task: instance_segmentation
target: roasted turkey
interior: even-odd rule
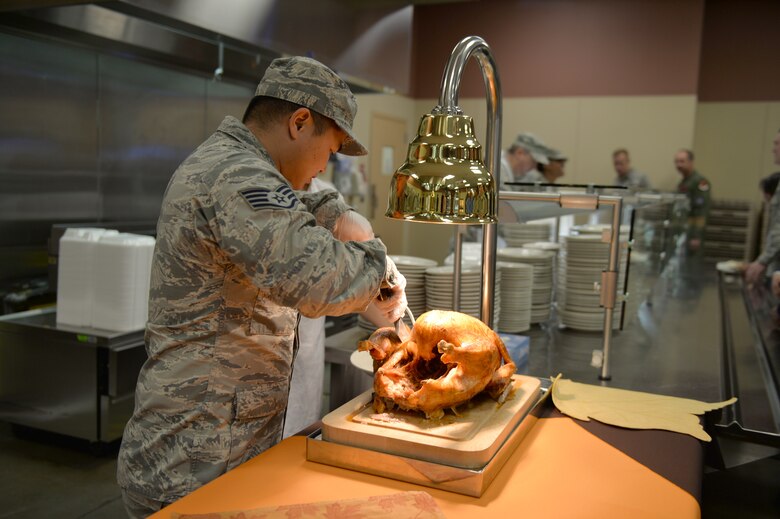
[[[403,341],[393,328],[379,328],[365,341],[360,341],[358,349],[369,351],[374,361],[374,393],[373,407],[377,414],[397,408],[422,412],[429,418],[442,418],[445,409],[452,409],[484,391],[499,402],[503,401],[511,387],[511,378],[516,368],[499,336],[480,320],[459,312],[434,310],[421,315],[416,321],[408,339]]]

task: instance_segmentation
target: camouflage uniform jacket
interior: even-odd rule
[[[548,181],[541,172],[536,169],[532,169],[525,173],[520,182],[532,183],[533,182],[548,183]]]
[[[277,443],[281,438],[296,343],[298,311],[309,317],[362,311],[377,295],[385,273],[386,251],[380,240],[341,243],[330,232],[338,216],[348,209],[332,190],[309,194],[293,192],[261,144],[239,120],[228,116],[216,131],[175,172],[167,188],[162,205],[152,271],[146,342],[148,358],[138,378],[134,415],[127,424],[118,461],[118,483],[122,487],[157,500],[172,502]]]
[[[632,168],[625,177],[617,175],[613,184],[631,189],[650,189],[650,184],[646,175]]]
[[[693,171],[687,178],[682,179],[678,186],[678,192],[688,195],[690,204],[689,217],[706,217],[709,211],[711,192],[711,187],[709,181],[697,172]]]
[[[780,261],[780,190],[776,190],[771,199],[769,209],[769,216],[765,244],[762,252],[757,259],[758,262],[768,266],[766,273],[768,276],[778,269]]]

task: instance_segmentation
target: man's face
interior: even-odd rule
[[[313,126],[296,141],[297,152],[290,158],[281,172],[290,183],[294,190],[305,190],[314,178],[326,169],[331,154],[337,152],[348,135],[335,125],[331,123],[324,133],[316,136]]]
[[[624,177],[628,175],[630,168],[630,162],[628,156],[624,153],[619,153],[613,157],[613,162],[614,168],[617,173],[620,177]]]
[[[780,165],[780,133],[778,133],[775,137],[773,141],[773,148],[774,160],[776,165]]]
[[[517,147],[512,154],[515,158],[512,170],[516,177],[524,174],[536,166],[536,162],[527,150],[521,147]]]
[[[548,165],[545,166],[545,173],[547,177],[551,182],[555,182],[559,178],[564,177],[564,171],[565,161],[559,160],[551,159]]]
[[[684,151],[680,151],[675,154],[674,158],[674,162],[675,166],[679,173],[686,175],[690,174],[693,170],[693,163],[691,159],[689,159],[688,154]]]

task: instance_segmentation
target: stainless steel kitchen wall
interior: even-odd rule
[[[98,78],[99,178],[103,220],[141,220],[156,219],[167,182],[176,167],[206,135],[205,121],[206,81],[178,71],[161,69],[151,65],[100,55],[98,62]]]
[[[44,248],[51,221],[93,220],[99,217],[100,207],[97,176],[98,132],[96,123],[97,107],[97,55],[93,53],[0,34],[0,129],[0,282],[45,271],[47,259]]]
[[[15,279],[46,274],[47,240],[54,223],[156,220],[166,184],[178,164],[213,131],[226,114],[241,116],[255,85],[218,82],[202,75],[108,54],[95,49],[0,32],[0,161],[0,289]]]

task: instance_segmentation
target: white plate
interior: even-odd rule
[[[426,258],[412,256],[398,255],[390,255],[390,257],[399,269],[401,266],[410,267],[419,267],[423,269],[433,267],[438,265],[436,261]]]

